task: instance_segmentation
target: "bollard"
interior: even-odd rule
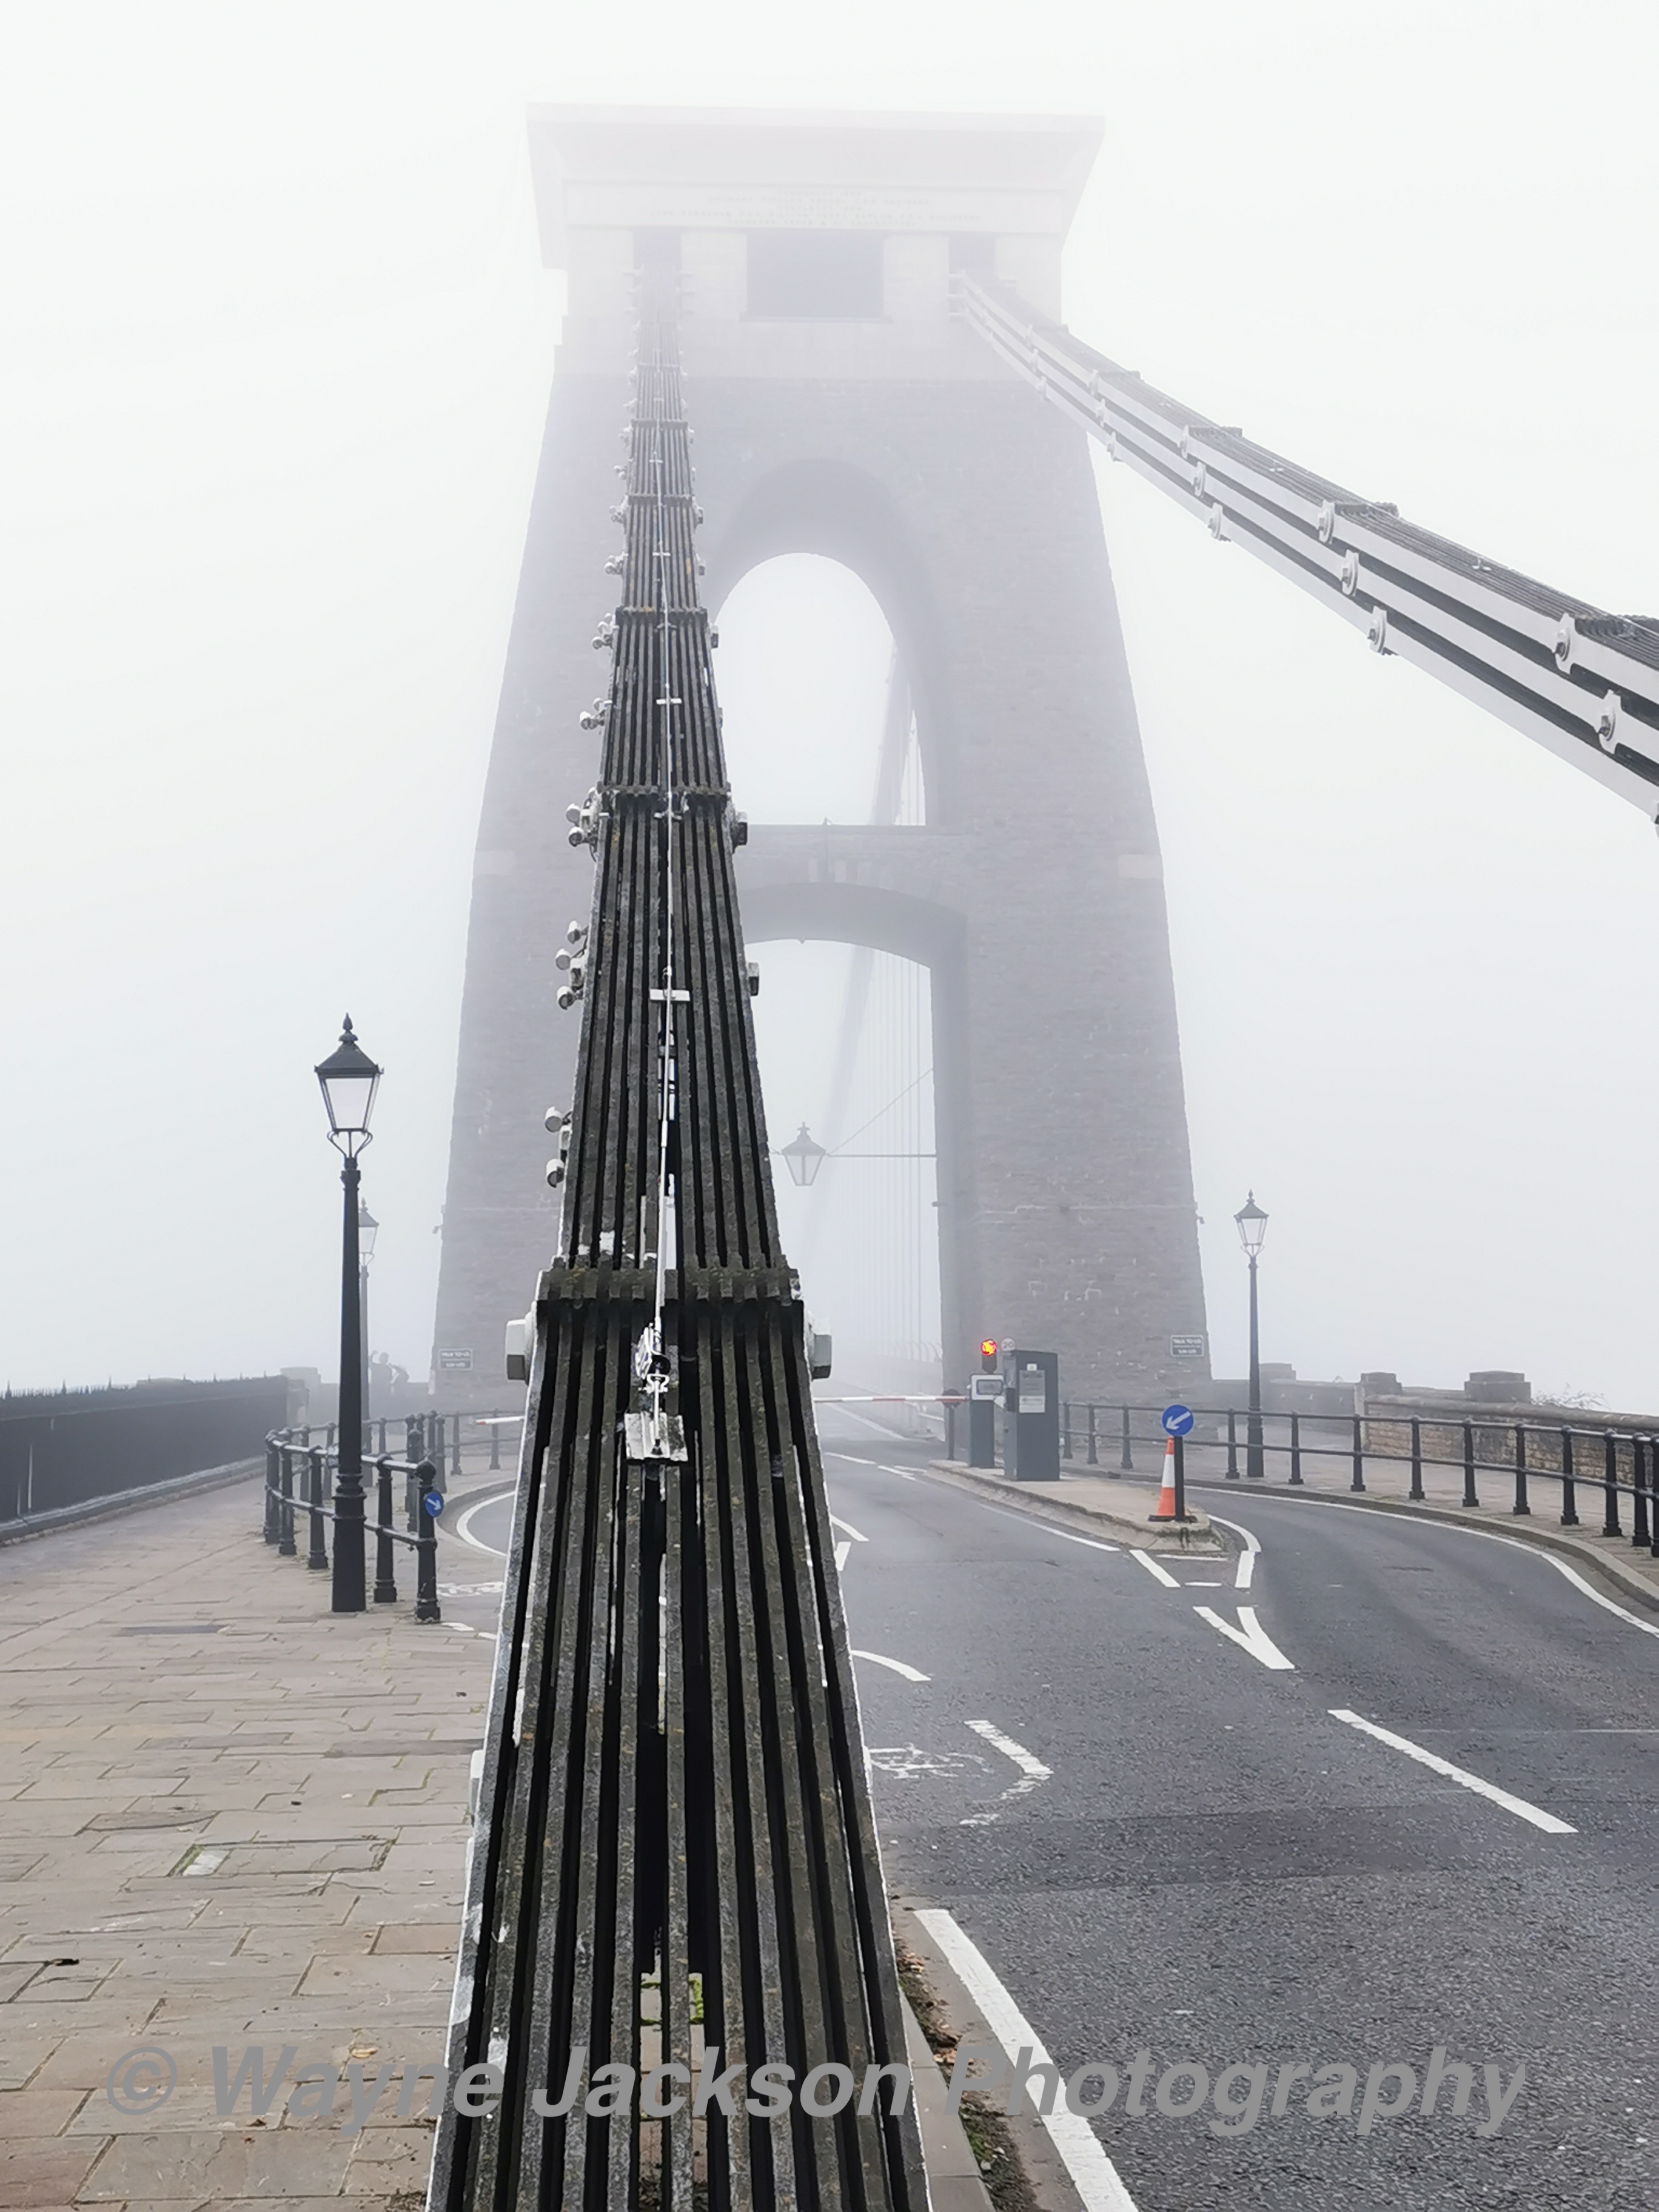
[[[280,1532],[280,1509],[277,1486],[279,1466],[278,1449],[274,1441],[268,1437],[266,1449],[265,1499],[263,1539],[267,1545],[278,1541]]]
[[[1408,1495],[1411,1501],[1422,1502],[1425,1497],[1423,1481],[1423,1462],[1420,1418],[1413,1416],[1411,1421],[1411,1480]]]
[[[280,1523],[278,1547],[279,1557],[297,1557],[294,1504],[293,1472],[290,1445],[285,1444],[279,1449],[282,1501],[279,1510]]]
[[[1362,1416],[1356,1414],[1352,1417],[1351,1492],[1364,1492],[1365,1489],[1363,1455],[1364,1446],[1364,1427]]]
[[[492,1413],[489,1427],[490,1434],[490,1455],[488,1471],[494,1473],[501,1471],[499,1413]]]
[[[1562,1478],[1562,1508],[1559,1524],[1569,1527],[1579,1525],[1576,1507],[1572,1433],[1570,1428],[1564,1425],[1561,1431]]]
[[[314,1570],[327,1570],[329,1562],[325,1545],[325,1526],[322,1516],[324,1471],[324,1449],[314,1446],[308,1454],[308,1498],[310,1528],[308,1568]]]
[[[1476,1486],[1474,1435],[1473,1423],[1466,1420],[1463,1425],[1463,1449],[1464,1492],[1462,1504],[1464,1508],[1476,1508],[1480,1504]]]
[[[1131,1419],[1130,1408],[1125,1405],[1121,1413],[1121,1439],[1120,1472],[1133,1472]]]
[[[377,1604],[396,1602],[398,1595],[395,1580],[393,1538],[391,1534],[394,1514],[392,1468],[389,1457],[382,1451],[376,1462],[377,1484],[377,1525],[376,1576],[372,1601]]]
[[[1290,1416],[1290,1462],[1289,1484],[1292,1486],[1305,1486],[1302,1470],[1302,1453],[1299,1423],[1299,1413],[1293,1412]]]
[[[417,1577],[416,1621],[422,1624],[439,1622],[441,1617],[437,1592],[436,1567],[436,1514],[427,1511],[424,1501],[428,1494],[442,1498],[437,1486],[437,1468],[431,1461],[423,1461],[416,1471],[416,1487],[422,1501],[420,1516],[422,1525],[417,1540]]]
[[[1528,1490],[1528,1475],[1525,1427],[1517,1422],[1516,1431],[1515,1459],[1515,1501],[1511,1510],[1515,1516],[1528,1516],[1530,1511]]]
[[[1649,1473],[1652,1462],[1652,1438],[1638,1436],[1633,1440],[1632,1494],[1632,1527],[1631,1541],[1632,1548],[1647,1550],[1650,1540],[1649,1516]]]
[[[1237,1461],[1236,1420],[1234,1411],[1230,1407],[1227,1413],[1227,1459],[1224,1479],[1229,1481],[1240,1480]]]
[[[1622,1534],[1619,1511],[1617,1482],[1617,1443],[1613,1433],[1609,1430],[1604,1437],[1604,1535],[1617,1536]]]

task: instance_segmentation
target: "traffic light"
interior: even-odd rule
[[[996,1372],[1000,1352],[998,1340],[988,1336],[981,1341],[980,1347],[982,1371],[988,1373]]]

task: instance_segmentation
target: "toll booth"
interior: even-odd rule
[[[1000,1373],[971,1375],[968,1386],[968,1465],[971,1468],[990,1469],[996,1465],[995,1435],[995,1415],[1006,1395],[1006,1382]]]
[[[1004,1373],[1004,1464],[1006,1475],[1013,1480],[1055,1482],[1060,1476],[1060,1404],[1057,1353],[1016,1349],[1006,1355]]]

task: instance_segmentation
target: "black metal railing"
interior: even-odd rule
[[[287,1385],[281,1376],[209,1382],[164,1382],[90,1390],[0,1395],[0,1524],[64,1512],[197,1474],[232,1466],[256,1464],[266,1431],[287,1416]]]
[[[331,1427],[325,1443],[312,1443],[308,1430],[272,1431],[267,1437],[264,1539],[283,1557],[299,1556],[299,1522],[306,1522],[307,1568],[325,1571],[330,1565],[325,1525],[336,1523],[337,1540],[362,1542],[366,1532],[363,1515],[343,1516],[332,1509],[339,1455]],[[442,1477],[433,1458],[397,1459],[382,1450],[362,1464],[365,1498],[372,1479],[375,1495],[375,1571],[372,1601],[377,1605],[398,1601],[393,1546],[404,1544],[416,1553],[416,1583],[415,1620],[421,1624],[441,1621],[436,1571],[436,1519],[443,1504]],[[403,1476],[407,1529],[396,1528],[395,1481]],[[413,1415],[408,1423],[411,1439],[430,1417]]]
[[[1397,1466],[1409,1472],[1404,1494],[1408,1502],[1427,1502],[1424,1470],[1443,1466],[1461,1474],[1461,1507],[1480,1510],[1481,1477],[1501,1476],[1510,1486],[1510,1516],[1531,1516],[1534,1486],[1541,1479],[1559,1485],[1559,1526],[1579,1528],[1578,1492],[1587,1488],[1601,1492],[1601,1534],[1613,1539],[1626,1534],[1624,1500],[1628,1500],[1629,1545],[1659,1559],[1659,1423],[1654,1428],[1493,1419],[1477,1411],[1415,1412],[1381,1408],[1349,1416],[1199,1407],[1185,1448],[1224,1453],[1224,1481],[1252,1480],[1241,1470],[1241,1439],[1255,1422],[1266,1454],[1282,1456],[1290,1487],[1306,1487],[1304,1462],[1328,1459],[1344,1463],[1350,1493],[1368,1492],[1367,1469]],[[1061,1460],[1101,1470],[1110,1480],[1134,1471],[1137,1444],[1163,1454],[1166,1440],[1160,1407],[1086,1401],[1061,1405]]]

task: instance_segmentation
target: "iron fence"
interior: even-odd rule
[[[0,1523],[63,1510],[214,1468],[258,1462],[266,1432],[287,1416],[287,1382],[280,1376],[206,1383],[174,1382],[0,1398]]]
[[[377,1506],[374,1530],[376,1553],[373,1604],[398,1602],[393,1546],[404,1544],[416,1553],[416,1580],[415,1620],[422,1624],[441,1620],[437,1588],[435,1522],[443,1495],[440,1470],[431,1458],[398,1459],[382,1450],[362,1465],[365,1492],[372,1480]],[[326,1443],[313,1443],[308,1429],[273,1431],[267,1438],[264,1540],[283,1557],[299,1556],[298,1524],[306,1522],[307,1568],[325,1571],[330,1567],[325,1525],[343,1521],[331,1508],[339,1455],[331,1429]],[[407,1529],[396,1527],[395,1477],[404,1478]],[[427,1417],[409,1418],[410,1436],[423,1430]],[[436,1510],[426,1505],[428,1494],[438,1500]],[[359,1517],[353,1524],[361,1534],[364,1524]]]
[[[1558,1485],[1560,1526],[1583,1526],[1578,1504],[1581,1490],[1598,1494],[1601,1535],[1623,1537],[1627,1499],[1630,1545],[1659,1559],[1659,1431],[1493,1419],[1490,1416],[1389,1412],[1352,1415],[1256,1413],[1230,1407],[1195,1409],[1195,1425],[1186,1444],[1225,1452],[1224,1480],[1267,1480],[1266,1454],[1276,1455],[1286,1468],[1287,1487],[1306,1486],[1304,1462],[1331,1459],[1342,1462],[1350,1493],[1368,1492],[1367,1470],[1380,1465],[1407,1470],[1407,1500],[1425,1503],[1425,1469],[1447,1467],[1461,1477],[1461,1507],[1481,1508],[1481,1478],[1501,1477],[1508,1490],[1511,1516],[1531,1516],[1533,1485],[1540,1480]],[[1061,1461],[1100,1468],[1109,1479],[1134,1471],[1137,1446],[1164,1450],[1162,1408],[1091,1401],[1061,1407]],[[1255,1440],[1261,1443],[1264,1473],[1258,1479],[1241,1471],[1241,1451]]]

